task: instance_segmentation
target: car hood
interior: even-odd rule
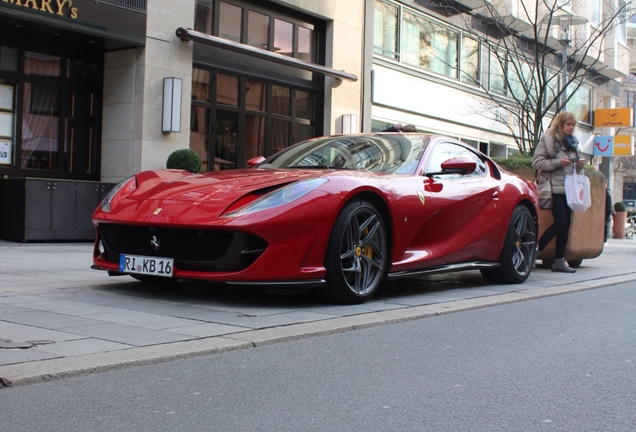
[[[193,202],[231,202],[247,194],[267,191],[299,180],[324,176],[325,171],[303,170],[279,170],[250,169],[246,170],[234,170],[179,176],[173,179],[167,179],[165,173],[160,171],[153,171],[137,174],[138,188],[126,199],[139,200],[163,200]]]

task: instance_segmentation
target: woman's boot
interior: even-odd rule
[[[552,268],[552,272],[576,273],[576,270],[569,267],[564,258],[560,258],[554,260]]]

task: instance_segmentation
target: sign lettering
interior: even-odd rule
[[[628,126],[632,126],[633,120],[632,108],[617,108],[615,109],[596,109],[594,112],[594,127],[609,127]]]
[[[78,12],[77,7],[73,7],[73,0],[2,0],[3,2],[13,4],[13,5],[25,7],[41,11],[47,13],[66,16],[72,19],[78,19]]]

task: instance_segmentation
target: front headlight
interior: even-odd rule
[[[238,210],[229,213],[223,216],[229,218],[244,216],[253,213],[273,208],[290,203],[300,198],[326,183],[329,180],[322,178],[313,178],[315,179],[302,180],[288,185],[274,191],[258,199],[246,206]]]
[[[130,182],[135,180],[135,176],[131,176],[126,178],[119,183],[106,195],[102,201],[101,206],[101,210],[107,213],[111,211],[111,203],[116,194],[125,186]]]

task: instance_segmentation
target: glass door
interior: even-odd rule
[[[237,112],[222,110],[217,110],[215,124],[215,140],[214,163],[214,171],[237,168],[238,164],[238,159],[237,154],[239,135],[239,116]]]

